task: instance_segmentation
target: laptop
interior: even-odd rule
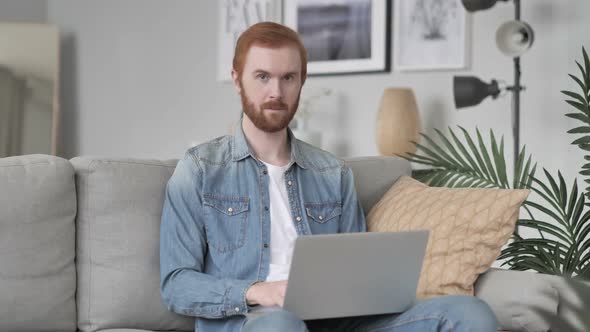
[[[371,315],[402,312],[410,308],[415,302],[415,296],[429,234],[429,231],[410,231],[412,232],[354,233],[304,236],[300,236],[296,239],[284,304],[284,308],[304,320]]]

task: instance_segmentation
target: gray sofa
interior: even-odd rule
[[[175,167],[176,161],[94,158],[85,157],[69,160],[43,155],[30,155],[0,159],[0,331],[193,331],[193,318],[170,313],[161,303],[159,292],[159,224],[165,186]],[[579,315],[590,305],[587,286],[568,282],[561,278],[530,273],[492,269],[478,279],[475,294],[489,303],[499,319],[503,331],[547,331],[551,326],[553,331],[586,331]],[[410,165],[404,160],[387,157],[367,157],[347,160],[353,169],[358,193],[366,213],[400,175],[410,173]]]

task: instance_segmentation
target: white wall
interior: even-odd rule
[[[95,1],[49,0],[48,19],[62,28],[62,68],[63,140],[66,156],[83,155],[96,155],[168,158],[179,157],[191,141],[199,142],[223,134],[239,114],[239,101],[231,84],[216,82],[217,34],[217,1],[109,0]],[[452,99],[452,76],[458,74],[472,74],[488,81],[493,78],[512,81],[512,62],[498,51],[495,45],[495,30],[502,22],[513,17],[513,6],[502,2],[489,10],[474,14],[472,22],[472,66],[466,71],[411,72],[310,78],[306,84],[306,92],[328,86],[338,94],[310,124],[324,130],[325,148],[341,156],[375,155],[377,151],[374,141],[376,112],[383,88],[390,86],[410,86],[415,90],[426,133],[431,133],[433,127],[444,128],[459,124],[469,128],[477,126],[485,132],[492,127],[498,136],[505,135],[507,162],[511,165],[512,147],[510,120],[510,98],[506,97],[497,101],[487,100],[477,107],[455,111]],[[528,89],[522,94],[521,139],[541,164],[551,170],[561,169],[568,178],[573,178],[582,164],[582,152],[569,144],[574,138],[565,134],[576,122],[563,116],[568,110],[559,91],[565,88],[575,89],[566,74],[576,70],[574,59],[580,59],[583,43],[590,49],[590,21],[583,16],[590,12],[590,2],[585,0],[556,1],[552,0],[524,0],[522,17],[532,25],[536,33],[536,44],[522,59],[523,82]]]
[[[0,21],[15,21],[38,22],[45,22],[47,15],[47,1],[41,0],[0,0]]]

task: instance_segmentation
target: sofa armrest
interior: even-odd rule
[[[557,314],[559,297],[558,292],[551,284],[546,276],[531,272],[525,272],[493,268],[479,277],[475,285],[475,295],[489,304],[498,318],[500,330],[517,331],[549,331],[553,320]]]
[[[550,285],[558,292],[559,298],[557,316],[553,317],[551,324],[551,331],[580,332],[586,332],[590,331],[590,316],[588,312],[590,309],[590,282],[586,281],[574,280],[557,276],[543,275],[549,282]]]

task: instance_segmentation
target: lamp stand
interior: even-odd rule
[[[513,96],[512,101],[512,117],[514,146],[514,150],[513,152],[514,156],[513,163],[514,167],[513,169],[516,174],[517,168],[517,164],[519,153],[520,145],[519,141],[520,139],[519,135],[520,123],[520,93],[523,88],[520,81],[521,79],[521,68],[520,57],[516,57],[513,59],[514,65],[514,85],[512,88],[512,92]],[[521,7],[520,0],[513,0],[515,8],[515,20],[520,20],[520,11]]]
[[[518,56],[513,58],[514,68],[514,84],[512,88],[512,118],[514,146],[513,151],[514,156],[513,163],[513,176],[516,176],[518,159],[520,146],[519,142],[520,138],[519,132],[520,126],[520,93],[523,88],[521,85],[521,67],[520,56]],[[520,0],[513,0],[515,8],[515,20],[520,21],[521,15],[521,5]],[[515,236],[519,234],[519,226],[516,224],[514,231]]]

